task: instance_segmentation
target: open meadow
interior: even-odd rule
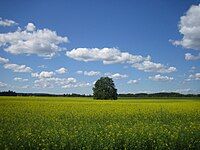
[[[0,149],[177,149],[200,149],[200,100],[196,99],[123,99],[112,101],[94,100],[91,98],[75,98],[53,97],[0,97]]]

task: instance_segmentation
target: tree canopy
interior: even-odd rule
[[[101,77],[101,78],[97,80],[93,88],[93,98],[96,99],[106,99],[104,100],[111,99],[116,100],[117,98],[117,88],[116,90],[115,85],[112,79],[113,78],[105,77]]]

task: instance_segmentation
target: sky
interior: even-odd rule
[[[186,94],[189,93],[200,93],[200,0],[194,0],[185,1],[177,0],[154,0],[150,1],[142,0],[129,0],[125,1],[121,0],[101,0],[103,1],[89,0],[82,1],[74,0],[61,0],[57,1],[37,0],[32,1],[20,0],[1,0],[0,7],[0,91],[12,90],[18,92],[56,93],[58,94],[69,93],[92,94],[92,88],[96,80],[103,76],[108,76],[114,80],[118,93],[134,93],[145,92],[149,93],[158,92],[178,92]]]

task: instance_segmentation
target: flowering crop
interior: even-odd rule
[[[89,98],[72,98],[50,97],[0,97],[0,149],[96,149],[179,149],[200,149],[200,100],[184,99],[165,99],[155,100],[151,99],[147,100],[137,99],[122,99],[115,101],[111,101],[93,100]]]

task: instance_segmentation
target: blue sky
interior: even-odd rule
[[[194,0],[187,1],[161,0],[146,1],[142,0],[138,1],[126,1],[120,0],[104,1],[12,1],[5,0],[0,2],[0,91],[7,90],[13,90],[17,92],[37,92],[60,93],[79,93],[92,94],[93,83],[102,76],[108,76],[113,78],[119,93],[126,93],[174,91],[184,93],[200,93],[200,15],[200,1]]]

